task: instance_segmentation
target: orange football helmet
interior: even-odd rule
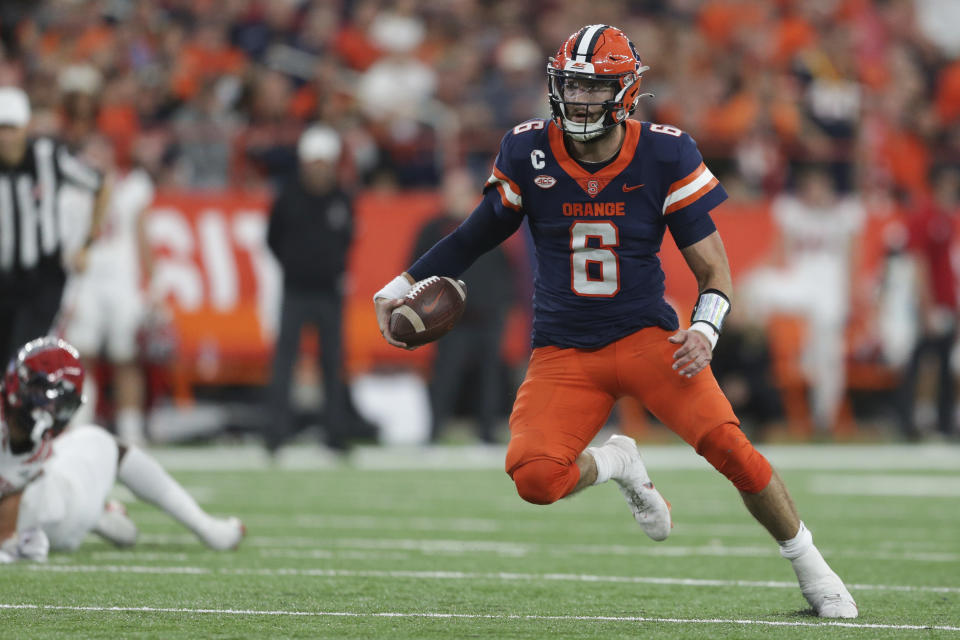
[[[548,93],[554,121],[564,132],[575,140],[584,141],[597,137],[626,120],[634,112],[641,96],[640,89],[642,73],[650,67],[643,66],[634,45],[620,29],[606,25],[588,25],[570,36],[547,64]],[[570,109],[587,108],[599,105],[603,107],[602,115],[591,123],[585,115],[582,122],[571,118]],[[578,97],[591,94],[599,95],[596,101],[582,101]],[[600,99],[600,94],[612,94],[612,98]],[[577,96],[575,100],[568,99],[568,96]]]

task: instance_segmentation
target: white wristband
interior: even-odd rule
[[[688,331],[695,331],[705,336],[708,340],[710,342],[711,350],[716,346],[719,336],[719,334],[713,326],[704,321],[697,321],[690,325]]]
[[[719,334],[722,329],[724,321],[730,310],[730,305],[729,298],[717,289],[707,289],[699,295],[691,317],[691,323],[703,321],[713,326]]]
[[[375,303],[378,298],[396,299],[403,298],[410,290],[413,286],[405,276],[399,275],[392,280],[373,296]]]

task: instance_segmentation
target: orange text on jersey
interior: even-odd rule
[[[576,203],[563,203],[562,210],[564,216],[584,217],[593,216],[621,216],[625,215],[625,202],[578,202]]]

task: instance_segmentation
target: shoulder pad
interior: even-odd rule
[[[532,149],[541,148],[547,148],[549,145],[547,132],[550,121],[543,119],[531,119],[517,125],[505,133],[502,139],[496,163],[499,169],[514,180],[520,180],[523,164],[515,165],[516,162],[525,162],[529,166],[527,159]],[[513,170],[516,165],[517,170]]]
[[[658,160],[665,163],[677,162],[685,150],[691,147],[695,148],[696,144],[692,137],[677,127],[665,124],[643,122],[643,134],[649,142]]]
[[[546,135],[550,120],[539,118],[534,118],[518,124],[505,134],[503,143],[522,144],[524,140],[528,138],[530,140],[539,139],[541,135]]]

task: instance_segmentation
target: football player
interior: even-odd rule
[[[134,544],[138,531],[119,503],[106,499],[117,478],[139,498],[155,505],[195,533],[210,549],[223,550],[237,547],[246,530],[237,518],[218,519],[204,512],[190,495],[151,457],[138,448],[120,446],[107,431],[94,425],[67,425],[82,402],[84,371],[74,347],[52,336],[29,341],[11,361],[0,383],[0,562],[11,562],[20,559],[45,560],[49,548],[73,550],[91,530],[121,547]]]
[[[749,511],[779,543],[781,555],[791,561],[804,596],[821,618],[854,618],[859,612],[851,595],[817,550],[780,477],[739,429],[739,422],[708,366],[730,305],[731,278],[724,247],[708,212],[727,197],[723,188],[703,162],[693,138],[674,126],[630,120],[641,95],[642,64],[634,46],[622,31],[607,25],[588,25],[569,37],[547,64],[548,97],[554,117],[524,121],[504,136],[481,202],[467,220],[373,297],[380,329],[389,344],[406,348],[389,333],[389,314],[414,282],[432,275],[457,277],[480,255],[512,234],[526,217],[534,240],[537,266],[534,299],[533,353],[511,415],[506,468],[523,500],[546,505],[591,485],[616,480],[641,528],[654,540],[665,540],[672,526],[669,506],[651,482],[633,439],[614,434],[603,446],[589,447],[619,396],[634,396],[737,487]],[[657,253],[668,228],[697,280],[700,291],[688,330],[680,329],[677,314],[664,299],[664,276]]]
[[[139,166],[123,172],[115,159],[112,145],[105,138],[93,137],[87,141],[84,156],[111,178],[113,186],[106,210],[103,231],[89,248],[86,269],[81,273],[72,273],[65,293],[63,337],[78,349],[88,371],[101,351],[112,367],[113,393],[116,404],[116,432],[121,442],[142,447],[146,444],[144,409],[144,375],[139,359],[137,337],[149,314],[158,315],[162,309],[154,300],[148,301],[141,288],[142,281],[149,291],[153,265],[146,235],[147,209],[154,199],[154,184],[146,169]],[[87,415],[85,421],[94,421],[97,391],[94,376],[86,381],[85,402],[79,413]],[[68,192],[76,209],[89,205],[89,196],[80,190]]]

